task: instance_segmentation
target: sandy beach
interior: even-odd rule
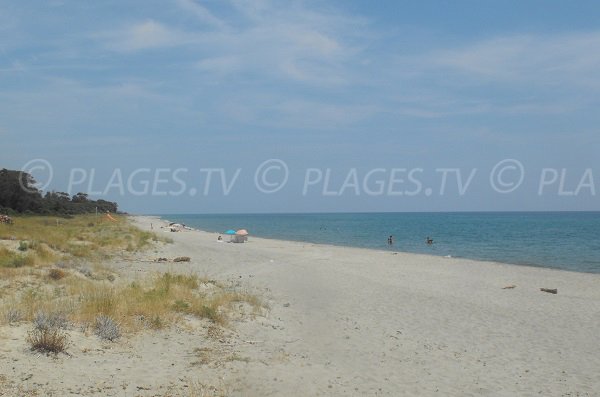
[[[600,1],[504,1],[214,0],[40,1],[0,0],[0,397],[600,397]]]
[[[165,272],[193,273],[229,283],[261,297],[267,306],[261,313],[249,315],[240,307],[240,314],[227,327],[219,329],[202,324],[137,334],[110,345],[74,336],[69,355],[53,358],[29,353],[23,337],[25,327],[5,327],[1,330],[0,375],[8,390],[37,390],[43,395],[167,396],[172,395],[293,396],[483,396],[595,396],[600,392],[600,275],[428,256],[264,239],[251,237],[246,244],[218,242],[215,234],[195,230],[171,233],[159,228],[166,222],[157,218],[137,216],[134,221],[141,229],[164,233],[175,242],[117,259],[110,265],[124,277]],[[154,262],[159,257],[171,258],[189,255],[190,263]],[[557,288],[558,294],[543,293],[540,288]]]

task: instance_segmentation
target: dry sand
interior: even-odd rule
[[[270,308],[259,316],[242,315],[227,328],[220,330],[200,321],[166,331],[138,333],[111,345],[75,333],[68,355],[52,358],[29,353],[23,337],[26,326],[0,328],[0,381],[9,395],[19,389],[44,395],[166,396],[171,395],[212,395],[212,385],[227,395],[242,396],[592,396],[600,395],[600,275],[419,255],[254,238],[245,244],[217,242],[217,235],[198,231],[168,233],[174,242],[112,264],[125,278],[161,271],[193,273],[223,281],[262,296]],[[135,217],[135,222],[143,229],[164,233],[159,227],[165,222],[151,217]],[[154,263],[152,258],[190,256],[190,263]],[[558,288],[558,295],[541,292],[539,288]]]

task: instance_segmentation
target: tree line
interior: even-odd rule
[[[116,213],[118,208],[117,203],[104,200],[91,200],[86,193],[78,193],[72,196],[63,192],[46,192],[45,194],[35,186],[36,182],[33,176],[25,172],[5,169],[0,169],[0,213],[11,214],[15,213],[28,214],[55,215],[71,215],[87,213],[92,213],[96,211]]]

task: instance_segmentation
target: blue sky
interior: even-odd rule
[[[0,109],[1,167],[21,168],[33,159],[43,159],[53,166],[53,177],[46,188],[61,191],[89,191],[95,197],[117,201],[125,211],[145,213],[359,211],[600,210],[599,109],[600,101],[600,5],[596,2],[518,1],[423,1],[415,2],[190,0],[146,1],[6,1],[0,2]],[[271,159],[281,160],[287,167],[287,183],[274,193],[265,193],[255,186],[258,166]],[[523,181],[514,191],[498,193],[490,179],[495,166],[508,158],[523,166],[508,168],[501,181],[508,184],[522,171]],[[283,168],[272,168],[263,179],[272,184],[282,181]],[[156,185],[155,193],[143,191],[144,178]],[[208,169],[221,169],[207,184]],[[226,194],[219,178],[222,174],[230,189]],[[385,186],[381,194],[372,194],[379,182]],[[46,176],[39,170],[32,173],[42,182]],[[442,175],[449,177],[442,190]]]

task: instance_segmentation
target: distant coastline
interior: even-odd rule
[[[162,218],[185,224],[196,229],[212,233],[219,233],[230,228],[247,228],[254,237],[319,244],[431,255],[439,257],[450,257],[508,264],[518,266],[529,266],[587,273],[600,273],[600,249],[593,241],[600,241],[600,212],[587,212],[525,212],[377,213],[263,214],[156,214]],[[386,239],[389,234],[394,235],[394,246],[387,246]],[[431,236],[435,243],[427,246],[425,238]],[[428,231],[427,226],[438,231],[435,233]]]

